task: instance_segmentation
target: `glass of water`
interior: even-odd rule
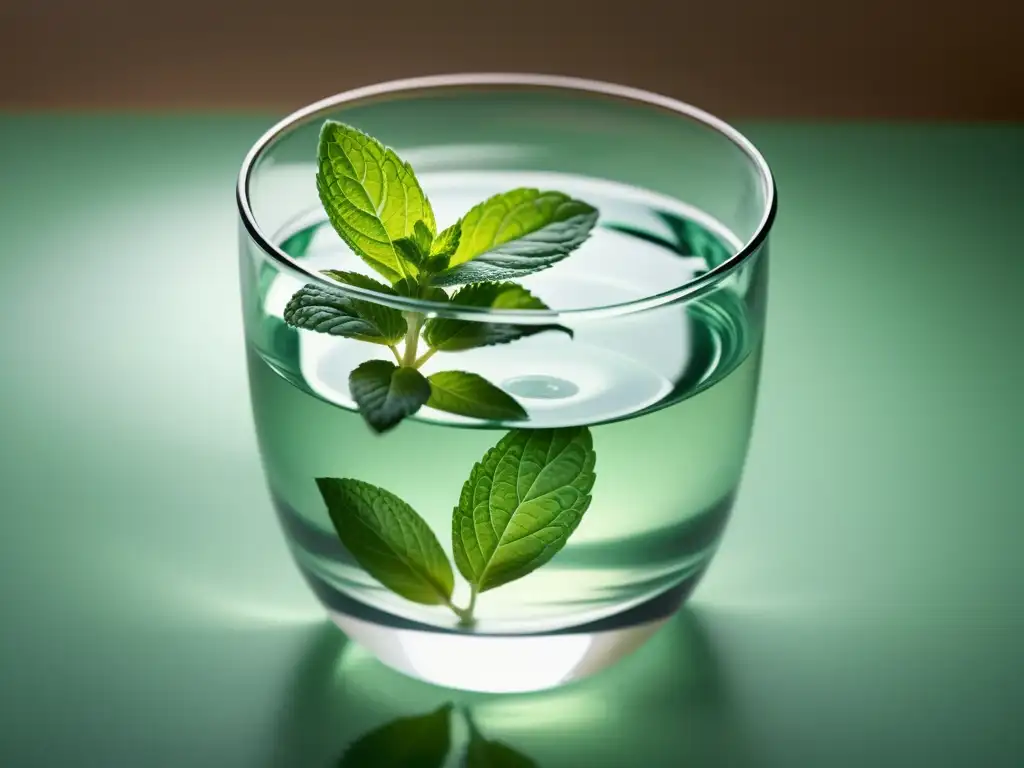
[[[755,412],[766,301],[768,238],[776,207],[773,177],[761,154],[738,131],[695,107],[635,89],[567,78],[526,75],[457,75],[386,83],[330,97],[288,116],[259,139],[244,161],[238,184],[241,284],[253,414],[268,487],[297,565],[337,626],[387,664],[413,676],[447,687],[498,692],[544,689],[592,674],[636,648],[679,608],[706,571],[723,534],[739,485]],[[413,167],[442,230],[483,199],[514,188],[557,190],[589,203],[600,213],[590,236],[567,259],[518,281],[548,309],[481,307],[339,284],[322,275],[325,269],[373,274],[330,225],[315,184],[318,134],[328,118],[354,126],[383,142]],[[420,365],[424,377],[453,369],[483,377],[519,403],[527,418],[464,416],[427,405],[384,434],[371,430],[358,410],[349,382],[351,371],[370,360],[393,361],[389,347],[297,328],[283,320],[289,300],[305,286],[329,288],[346,299],[401,312],[420,350],[430,351],[426,324],[446,322],[470,336],[511,338],[512,342],[433,351]]]

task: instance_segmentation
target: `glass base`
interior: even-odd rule
[[[581,679],[602,670],[638,648],[664,623],[665,619],[605,632],[576,632],[545,635],[507,636],[469,635],[391,628],[332,612],[331,617],[347,636],[369,650],[386,665],[409,676],[446,688],[492,693],[522,693],[549,689]]]
[[[491,693],[525,693],[558,687],[587,677],[608,667],[639,648],[675,613],[703,575],[695,574],[674,588],[640,605],[601,621],[548,633],[517,635],[466,634],[455,631],[439,631],[390,617],[352,601],[306,573],[307,579],[327,607],[332,620],[348,637],[368,650],[387,666],[414,678],[446,688]]]

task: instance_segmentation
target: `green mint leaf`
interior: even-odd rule
[[[373,302],[350,298],[339,290],[316,284],[307,284],[293,295],[286,306],[283,315],[284,322],[297,328],[382,344],[393,344],[402,339],[407,329],[406,320],[399,311]],[[323,273],[339,282],[390,295],[395,295],[389,287],[356,273],[329,271]]]
[[[498,323],[477,322],[448,318],[432,318],[424,324],[424,338],[430,346],[442,351],[459,351],[487,345],[507,343],[526,336],[549,330],[561,331],[572,337],[572,331],[564,326],[554,324],[540,325],[518,325]],[[450,304],[461,306],[489,307],[504,309],[547,309],[546,305],[521,286],[510,282],[484,282],[463,287],[451,297]]]
[[[394,289],[397,294],[402,296],[429,301],[444,303],[448,301],[448,295],[444,290],[438,287],[420,284],[415,278],[407,278],[398,282],[394,285]]]
[[[338,768],[442,768],[450,748],[450,722],[451,704],[447,704],[432,713],[426,715],[397,719],[366,734],[348,748],[338,764]]]
[[[413,237],[396,239],[393,243],[397,251],[399,251],[407,264],[410,264],[418,268],[427,260],[427,256]],[[413,278],[402,278],[405,279],[415,279]]]
[[[490,420],[519,420],[528,418],[527,413],[515,399],[479,375],[460,371],[444,371],[428,376],[432,392],[426,405],[436,409],[469,417]]]
[[[428,225],[421,220],[415,223],[412,237],[423,254],[429,254],[430,252],[434,237],[434,227]]]
[[[338,282],[390,296],[396,295],[396,291],[391,286],[381,283],[373,278],[356,272],[336,270],[323,270],[322,274]]]
[[[415,413],[429,399],[431,392],[429,382],[417,370],[407,367],[399,367],[387,360],[370,360],[354,369],[349,378],[350,391],[364,418],[375,431],[379,433],[389,430],[405,418]]]
[[[460,241],[447,270],[433,277],[434,284],[450,285],[520,277],[549,267],[569,254],[586,240],[598,219],[598,211],[590,205],[559,192],[522,188],[497,195],[474,207],[462,219]]]
[[[437,235],[431,247],[429,255],[423,265],[423,272],[434,273],[442,271],[449,266],[450,260],[458,248],[461,236],[461,219]]]
[[[453,515],[453,551],[459,571],[481,593],[526,575],[547,562],[564,546],[590,504],[596,458],[589,430],[585,426],[560,429],[512,430],[474,466],[463,488]]]
[[[436,255],[430,256],[423,262],[421,269],[424,273],[435,274],[443,271],[448,267],[450,254],[441,253]]]
[[[451,257],[458,248],[460,242],[462,230],[462,221],[460,220],[438,234],[431,246],[430,253],[431,257],[442,256]]]
[[[537,768],[537,764],[531,759],[501,742],[487,740],[474,730],[471,735],[463,766],[465,768]]]
[[[412,236],[419,220],[432,233],[436,228],[432,209],[410,166],[399,159],[394,151],[354,127],[328,120],[321,129],[318,154],[317,190],[331,223],[348,246],[374,269],[392,282],[415,273],[415,267],[407,263],[400,249],[393,244],[395,240]]]
[[[355,479],[317,478],[316,482],[341,542],[363,569],[387,588],[406,599],[420,604],[441,605],[449,602],[454,585],[453,570],[443,550],[427,523],[404,500],[381,488]]]

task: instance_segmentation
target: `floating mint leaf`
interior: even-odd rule
[[[589,430],[585,426],[558,429],[512,430],[473,467],[453,514],[453,550],[458,569],[478,592],[486,591],[526,575],[550,560],[564,546],[590,504],[596,458]]]
[[[441,286],[520,277],[546,268],[565,257],[586,240],[598,217],[598,211],[588,204],[571,198],[564,193],[521,188],[497,195],[471,209],[462,219],[460,241],[447,270],[435,276],[433,282]]]
[[[554,324],[538,325],[518,325],[499,323],[476,322],[442,317],[428,320],[424,327],[424,338],[430,346],[442,351],[458,351],[487,345],[507,343],[522,337],[548,330],[562,331],[572,337],[572,331],[564,326]],[[521,286],[510,282],[499,283],[485,282],[463,287],[451,297],[451,305],[486,307],[505,309],[547,309],[546,305]]]
[[[390,590],[411,601],[429,605],[448,604],[452,593],[454,578],[451,566],[443,550],[427,523],[403,500],[382,488],[354,479],[318,478],[316,481],[341,542],[358,563],[374,578]]]
[[[416,222],[421,220],[432,234],[436,227],[431,207],[410,166],[399,159],[394,151],[354,127],[333,121],[325,121],[319,139],[317,185],[321,201],[333,226],[344,241],[374,269],[392,282],[416,273],[415,267],[407,263],[400,249],[393,244],[395,240],[414,235]]]
[[[364,418],[377,433],[389,430],[405,418],[415,413],[429,399],[431,392],[429,382],[417,370],[407,367],[397,367],[394,363],[384,360],[370,360],[354,369],[349,378],[350,391]]]
[[[428,376],[432,392],[426,405],[436,409],[469,417],[490,420],[518,420],[527,418],[527,413],[515,399],[479,375],[460,371],[444,371]]]
[[[450,715],[452,706],[448,704],[427,715],[397,719],[363,736],[349,747],[338,764],[338,768],[440,768],[444,765],[450,746]]]
[[[339,290],[316,284],[308,284],[293,295],[286,306],[282,316],[285,322],[295,327],[332,335],[348,337],[380,344],[394,344],[406,334],[407,324],[399,311],[371,302],[351,298]],[[394,293],[390,288],[355,273],[327,272],[328,276],[351,285],[390,294]]]

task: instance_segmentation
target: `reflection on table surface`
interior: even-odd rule
[[[337,757],[345,767],[366,759],[365,765],[401,765],[395,754],[415,765],[444,765],[443,758],[458,759],[470,751],[494,750],[513,754],[524,765],[628,765],[641,757],[647,765],[669,765],[676,759],[716,761],[729,758],[741,741],[729,735],[740,727],[738,715],[730,706],[728,685],[715,658],[713,646],[697,613],[686,611],[671,621],[647,647],[609,672],[565,688],[525,695],[497,696],[443,690],[406,678],[382,666],[360,647],[349,643],[330,625],[309,631],[309,642],[283,697],[273,765],[325,765]],[[402,752],[394,742],[402,735]]]
[[[1019,360],[1020,288],[1024,283],[1018,228],[1024,143],[1022,127],[747,125],[778,174],[782,209],[774,240],[764,377],[753,444],[731,528],[691,607],[621,665],[580,684],[540,694],[496,698],[437,690],[387,670],[334,629],[295,572],[267,499],[248,410],[235,270],[234,176],[242,155],[270,117],[0,117],[3,360],[0,549],[0,766],[331,766],[400,742],[379,729],[423,730],[427,759],[435,755],[446,723],[449,768],[478,738],[515,765],[562,766],[1016,766],[1024,764],[1024,615],[1019,474],[1024,366]]]

